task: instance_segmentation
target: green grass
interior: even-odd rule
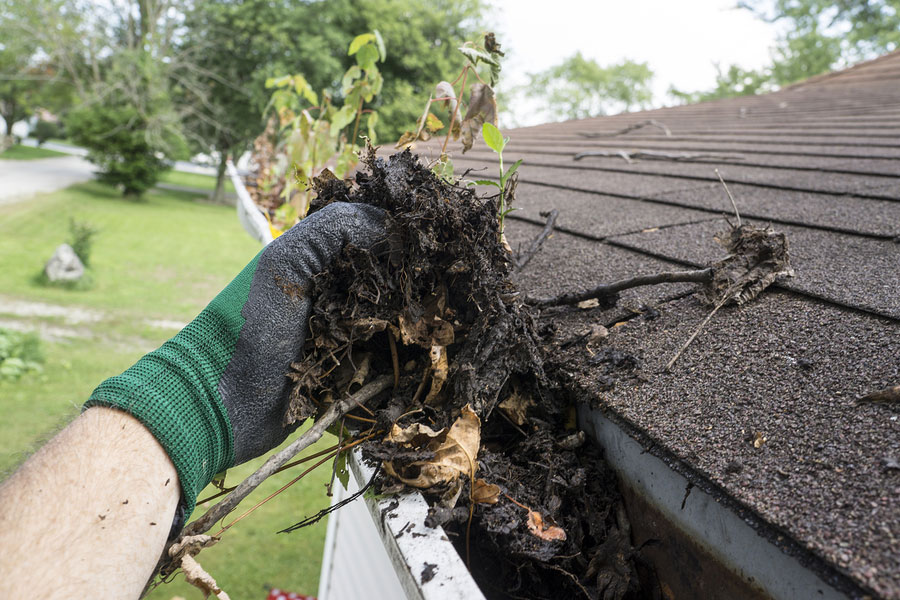
[[[67,156],[67,154],[43,148],[26,146],[17,144],[0,153],[0,159],[19,160],[28,160]]]
[[[215,189],[216,179],[214,176],[170,170],[163,173],[160,179],[161,182],[188,187],[212,191]],[[225,187],[225,192],[235,192],[234,187],[230,179],[226,178]]]
[[[4,266],[0,271],[0,290],[11,296],[115,311],[122,320],[153,318],[190,319],[224,287],[259,250],[259,245],[242,230],[233,208],[196,202],[197,197],[189,194],[156,190],[147,193],[144,201],[128,201],[108,186],[91,181],[23,203],[0,206],[0,257]],[[40,285],[35,279],[58,244],[68,240],[70,218],[89,223],[100,230],[95,236],[91,258],[93,285],[88,291],[76,291]]]
[[[45,359],[42,373],[29,375],[14,382],[0,382],[0,404],[4,411],[0,424],[0,474],[17,466],[29,452],[76,415],[82,403],[104,378],[122,372],[145,352],[158,346],[175,332],[147,325],[147,318],[189,321],[259,250],[259,245],[244,233],[232,208],[197,202],[199,196],[155,190],[140,202],[126,200],[110,188],[94,181],[0,208],[0,315],[3,315],[3,297],[99,310],[105,315],[99,323],[66,324],[61,318],[33,319],[36,324],[86,330],[88,335],[64,342],[42,342]],[[330,473],[327,468],[316,471],[227,532],[218,546],[203,551],[198,559],[233,598],[264,598],[266,585],[309,594],[316,593],[326,522],[293,533],[275,535],[277,531],[328,505],[323,486]],[[35,276],[58,244],[67,239],[70,216],[99,227],[91,256],[93,287],[80,291],[38,285]],[[177,576],[174,582],[159,587],[148,597],[158,600],[181,596],[187,600],[199,600],[203,595]],[[268,481],[242,505],[248,507],[298,474],[296,467]],[[262,458],[229,471],[227,484],[236,483],[261,463]]]
[[[323,465],[227,531],[217,545],[202,552],[197,559],[231,598],[265,599],[267,586],[315,596],[317,590],[327,524],[325,519],[314,525],[290,533],[280,534],[276,533],[329,505],[324,486],[330,476],[330,469]],[[297,476],[305,466],[300,465],[268,479],[225,522],[229,522]],[[147,597],[153,600],[166,600],[178,596],[190,600],[202,598],[202,594],[187,584],[180,573],[172,582],[158,587]],[[234,486],[262,464],[264,459],[260,458],[228,471],[225,484]],[[311,454],[336,443],[334,437],[327,435],[303,454]],[[210,486],[201,494],[200,499],[218,491]],[[201,516],[205,507],[198,507],[195,516]],[[285,444],[296,438],[296,433]]]

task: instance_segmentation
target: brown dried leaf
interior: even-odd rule
[[[440,81],[435,87],[432,95],[436,98],[450,98],[447,100],[442,100],[441,103],[447,108],[451,115],[456,111],[457,100],[455,91],[452,85],[446,81]],[[458,113],[453,123],[458,124],[459,117]]]
[[[430,112],[429,112],[426,118],[425,127],[429,133],[433,134],[439,131],[444,128],[444,124],[437,116]]]
[[[449,365],[446,347],[436,345],[431,348],[430,355],[432,371],[431,374],[431,387],[425,399],[425,404],[430,405],[435,404],[439,397],[440,393],[447,378],[449,369]]]
[[[527,525],[530,532],[537,537],[546,541],[564,541],[566,537],[565,531],[558,526],[546,524],[542,515],[538,512],[530,509],[528,513]]]
[[[496,484],[488,484],[482,479],[477,479],[474,485],[472,496],[472,501],[476,503],[491,504],[497,504],[501,490]]]
[[[500,402],[498,406],[508,418],[518,426],[522,426],[525,422],[528,409],[536,404],[531,397],[521,395],[516,389],[506,399]]]
[[[412,143],[416,141],[417,138],[416,133],[409,131],[405,131],[401,136],[395,145],[395,148],[400,149],[412,145]]]
[[[454,483],[463,475],[468,475],[475,471],[475,461],[480,445],[480,420],[468,404],[450,428],[436,433],[425,425],[415,424],[407,428],[401,428],[395,425],[386,439],[409,449],[429,450],[434,453],[433,459],[425,461],[417,461],[396,468],[392,461],[385,462],[385,470],[391,476],[413,487],[424,489],[437,485]]]
[[[699,297],[711,305],[717,305],[726,301],[741,305],[753,299],[780,276],[792,277],[794,272],[790,264],[788,242],[785,234],[776,232],[769,228],[761,228],[750,225],[745,225],[738,227],[734,227],[715,236],[715,240],[729,252],[729,256],[712,265],[714,272],[711,282],[698,292]]]
[[[461,131],[462,129],[463,153],[470,149],[482,129],[482,125],[487,122],[497,126],[497,106],[492,87],[477,82],[471,86],[469,105],[462,122]]]

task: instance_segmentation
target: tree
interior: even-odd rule
[[[263,116],[271,92],[263,85],[268,78],[301,73],[312,88],[330,93],[337,103],[341,103],[341,75],[355,60],[344,51],[355,35],[378,29],[387,43],[387,60],[378,66],[384,77],[384,87],[374,107],[379,111],[378,137],[392,139],[417,118],[421,103],[435,83],[459,66],[456,48],[477,29],[483,5],[480,0],[407,0],[403,2],[388,0],[335,0],[297,3],[286,0],[233,0],[220,2],[199,2],[186,12],[184,24],[186,32],[180,47],[181,63],[176,66],[176,100],[185,107],[186,132],[197,149],[220,156],[216,197],[220,197],[224,182],[224,159],[228,154],[237,155],[264,129]]]
[[[57,69],[40,55],[38,43],[17,23],[16,7],[8,0],[0,0],[0,116],[6,122],[7,134],[11,133],[13,124],[30,116],[39,107],[55,110],[60,107],[69,91],[68,86],[60,80]]]
[[[681,103],[692,103],[701,102],[736,96],[753,95],[769,89],[770,76],[766,71],[746,70],[736,65],[730,65],[727,70],[723,70],[717,63],[716,87],[709,91],[695,92],[684,92],[671,85],[667,93]]]
[[[673,88],[669,93],[678,101],[699,101],[767,91],[884,54],[900,48],[900,0],[774,0],[747,0],[739,3],[740,7],[751,11],[759,18],[768,22],[783,24],[784,28],[772,50],[772,63],[759,71],[746,71],[734,64],[729,67],[724,78],[720,69],[715,90],[704,92],[685,93]]]
[[[547,115],[552,119],[580,119],[605,114],[611,111],[646,107],[652,99],[650,84],[653,74],[647,63],[640,63],[630,60],[624,60],[606,68],[578,52],[559,64],[543,71],[529,75],[530,82],[525,89],[526,95],[541,100]]]

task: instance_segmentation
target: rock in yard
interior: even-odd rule
[[[83,264],[71,246],[67,244],[62,244],[56,248],[53,255],[46,264],[44,271],[50,281],[54,282],[61,281],[77,281],[83,276],[85,269]]]

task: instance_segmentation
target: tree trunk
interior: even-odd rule
[[[221,151],[221,156],[217,170],[217,176],[215,189],[211,198],[214,203],[221,204],[225,204],[225,183],[227,154]]]

